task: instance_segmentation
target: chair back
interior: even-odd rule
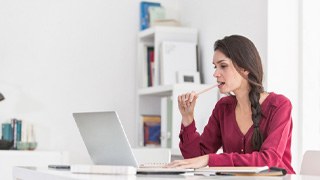
[[[319,161],[320,163],[320,151],[308,150],[310,151],[306,151],[303,157],[302,163],[301,166],[300,174],[307,175],[315,175],[320,176]]]

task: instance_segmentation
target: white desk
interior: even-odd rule
[[[12,178],[12,168],[15,166],[46,166],[49,164],[68,164],[69,162],[68,152],[48,151],[32,151],[4,150],[0,150],[0,172],[1,180],[11,180]]]
[[[282,177],[273,177],[251,176],[194,176],[190,174],[188,175],[95,175],[77,174],[73,174],[66,170],[54,170],[46,168],[24,167],[13,167],[13,180],[73,180],[106,180],[104,179],[113,180],[162,180],[166,179],[175,180],[188,179],[192,180],[203,179],[216,179],[227,180],[231,179],[232,180],[236,179],[245,180],[319,180],[320,176],[291,175],[287,175]]]

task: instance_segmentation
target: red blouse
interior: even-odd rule
[[[253,132],[253,126],[251,126],[247,133],[244,135],[240,130],[235,117],[235,110],[237,102],[236,98],[233,96],[222,97],[217,103],[201,136],[196,130],[195,121],[189,125],[185,127],[181,124],[180,139],[180,149],[184,158],[191,158],[206,154],[209,154],[209,166],[264,166],[266,165],[270,167],[273,166],[284,168],[290,174],[295,173],[291,165],[291,149],[292,119],[291,114],[292,106],[290,100],[284,96],[273,93],[270,93],[261,105],[262,113],[259,127],[264,137],[264,141],[261,147],[260,151],[253,151],[251,143],[251,139]],[[224,152],[220,154],[216,154],[217,150],[222,147]]]

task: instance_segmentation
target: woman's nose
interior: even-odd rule
[[[213,74],[213,76],[217,78],[218,77],[220,76],[220,73],[218,73],[218,70],[215,70]]]

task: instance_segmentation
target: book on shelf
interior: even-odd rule
[[[155,21],[165,19],[165,9],[162,7],[152,6],[148,8],[149,12],[149,27],[152,27],[153,26]]]
[[[13,135],[12,134],[13,140],[13,145],[12,149],[17,149],[17,142],[20,141],[21,141],[21,135],[22,125],[22,121],[14,118],[12,119],[11,120],[12,133]]]
[[[13,118],[9,121],[11,122],[6,122],[1,124],[2,132],[1,138],[2,140],[11,141],[13,145],[10,149],[15,150],[28,150],[26,149],[32,150],[36,147],[36,143],[33,130],[33,125],[19,119]]]
[[[143,132],[144,146],[160,146],[161,142],[160,138],[161,132],[161,117],[157,115],[144,115],[142,116],[143,128]]]
[[[22,121],[17,119],[13,118],[10,123],[2,123],[2,128],[1,126],[2,133],[1,138],[2,140],[13,141],[13,145],[12,149],[17,149],[17,142],[21,141],[22,133]]]
[[[140,30],[143,30],[149,28],[150,26],[149,22],[150,22],[149,12],[149,8],[152,7],[161,7],[161,4],[157,2],[149,2],[143,1],[141,2],[140,3]]]
[[[147,47],[147,71],[148,87],[154,86],[153,85],[153,83],[154,71],[155,73],[154,68],[154,47]]]
[[[22,120],[16,120],[16,131],[15,129],[16,133],[16,139],[17,143],[19,141],[21,141],[22,135]]]
[[[143,63],[142,76],[143,81],[142,82],[142,87],[151,87],[154,85],[153,80],[154,82],[155,72],[155,59],[154,54],[155,54],[153,46],[146,46],[145,49],[145,60]]]
[[[2,134],[1,139],[4,140],[11,141],[13,140],[13,136],[11,123],[2,123]]]
[[[157,19],[156,21],[155,19],[151,25],[151,27],[164,26],[177,26],[175,27],[181,26],[180,22],[174,19]]]

